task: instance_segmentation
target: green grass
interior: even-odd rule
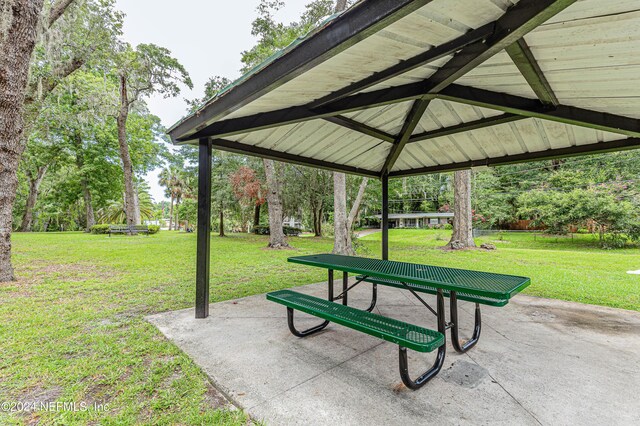
[[[214,392],[206,377],[189,358],[144,320],[145,315],[193,306],[195,265],[195,234],[162,233],[148,237],[108,237],[75,233],[59,234],[15,234],[14,239],[14,260],[20,281],[0,286],[0,402],[50,400],[108,404],[109,412],[41,412],[14,414],[0,413],[0,424],[26,424],[38,421],[43,424],[244,424],[248,421],[243,413],[218,409],[213,400]],[[535,295],[636,310],[640,310],[640,277],[626,274],[627,270],[640,268],[640,249],[604,251],[597,248],[597,241],[590,236],[577,236],[573,239],[512,234],[481,238],[478,242],[493,242],[500,248],[496,251],[446,252],[436,249],[448,241],[449,233],[445,231],[392,230],[390,259],[530,276],[534,282],[525,292]],[[215,302],[324,280],[326,271],[287,263],[287,256],[331,251],[331,239],[291,238],[296,250],[271,251],[264,249],[267,238],[250,235],[232,235],[222,239],[214,236],[212,243],[211,301]],[[378,257],[380,233],[362,238],[363,255]]]

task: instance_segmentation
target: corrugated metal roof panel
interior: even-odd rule
[[[636,0],[580,0],[526,35],[525,40],[551,89],[562,105],[640,119],[640,3]],[[507,0],[433,0],[426,5],[366,37],[294,78],[288,79],[245,105],[230,108],[223,121],[251,115],[248,126],[266,112],[300,106],[315,111],[312,102],[387,69],[500,18],[517,1]],[[616,141],[626,138],[619,134],[593,129],[594,125],[585,122],[585,128],[540,118],[523,118],[518,121],[491,121],[487,118],[523,113],[509,107],[482,108],[436,98],[431,100],[427,110],[413,131],[413,135],[444,129],[449,130],[449,135],[407,144],[392,170],[400,171],[495,159]],[[401,102],[375,107],[368,106],[341,115],[355,121],[342,126],[316,118],[224,138],[239,143],[308,158],[380,172],[393,144],[373,136],[372,128],[397,138],[414,100]],[[506,51],[501,51],[457,80],[456,84],[491,91],[498,101],[507,94],[535,100],[537,95]],[[418,87],[454,57],[449,54],[364,89],[360,93],[412,84]],[[628,134],[634,132],[633,122],[618,126]],[[465,131],[464,124],[479,123],[472,131]],[[358,122],[367,125],[369,129],[357,129]],[[485,106],[491,102],[465,101]],[[603,128],[614,129],[618,122],[613,116],[614,124]],[[544,114],[543,105],[533,103]],[[220,134],[233,135],[234,130]]]

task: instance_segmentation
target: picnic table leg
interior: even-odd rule
[[[328,297],[329,301],[334,301],[334,272],[331,268],[328,271]]]
[[[325,321],[320,324],[316,326],[303,331],[297,330],[294,323],[294,309],[287,307],[287,314],[288,326],[292,334],[298,337],[305,337],[320,331],[327,327],[330,322],[329,321]],[[334,276],[333,270],[328,270],[328,300],[333,302],[334,296],[334,284],[333,280]]]
[[[343,281],[342,279],[343,287],[342,304],[345,306],[349,305],[348,304],[348,291],[347,293],[348,285],[348,274],[347,272],[343,272]]]
[[[452,325],[451,328],[451,334],[452,344],[455,350],[460,353],[464,353],[473,347],[478,342],[481,331],[481,314],[480,307],[478,303],[475,304],[475,323],[472,338],[461,344],[459,338],[457,303],[457,292],[451,290],[450,295],[450,313]]]
[[[376,305],[377,301],[377,286],[378,285],[374,284],[372,286],[372,300],[370,306],[366,309],[368,312],[372,312]]]
[[[436,360],[431,368],[414,381],[410,377],[408,369],[408,364],[407,349],[403,347],[399,346],[399,359],[400,373],[402,381],[409,389],[416,390],[420,388],[437,375],[443,366],[446,354],[446,341],[438,349]],[[437,311],[438,331],[446,336],[446,326],[444,304],[444,297],[442,289],[438,289],[437,298]]]

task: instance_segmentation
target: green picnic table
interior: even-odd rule
[[[446,330],[450,329],[453,348],[460,353],[466,352],[478,342],[481,330],[481,319],[480,304],[499,307],[507,304],[512,297],[530,284],[530,279],[525,277],[367,258],[329,254],[289,257],[289,262],[328,269],[328,301],[289,290],[282,290],[267,294],[267,299],[286,306],[290,332],[299,337],[305,337],[323,330],[331,322],[342,325],[396,344],[399,348],[400,375],[404,384],[414,390],[423,386],[441,370],[446,354]],[[407,290],[421,302],[437,318],[437,331],[372,313],[377,301],[377,285]],[[472,338],[461,344],[459,337],[457,304],[459,300],[475,303],[475,323]],[[435,363],[431,368],[414,380],[410,378],[408,371],[407,349],[424,352],[438,351]],[[363,282],[371,283],[372,287],[372,298],[370,306],[364,310],[348,306],[348,292]],[[295,309],[325,320],[320,324],[304,331],[296,330],[293,315]],[[339,296],[334,294],[334,270],[343,272],[343,288]],[[419,294],[436,294],[436,309],[432,308]],[[450,317],[448,323],[445,318],[444,297],[450,298]],[[348,286],[349,273],[357,275],[355,283]]]

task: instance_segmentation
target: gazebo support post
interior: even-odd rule
[[[209,314],[209,294],[210,272],[210,242],[211,220],[211,187],[212,165],[212,146],[210,138],[203,138],[199,140],[198,209],[197,248],[196,281],[196,318],[199,319],[207,318]]]
[[[389,206],[388,189],[389,177],[386,173],[381,177],[382,185],[382,260],[388,260],[388,255],[389,249],[388,245],[389,223]]]

